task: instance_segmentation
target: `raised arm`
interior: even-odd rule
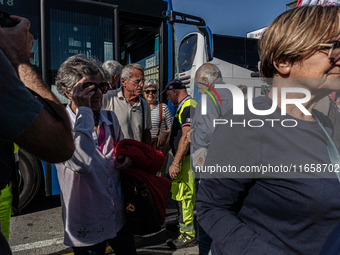
[[[27,19],[15,16],[11,16],[19,23],[11,28],[4,28],[0,27],[0,48],[12,65],[19,77],[26,87],[36,93],[36,97],[43,103],[44,107],[30,125],[21,133],[18,136],[10,138],[20,146],[39,158],[52,163],[61,162],[71,158],[74,150],[74,145],[72,137],[70,123],[63,105],[57,100],[50,90],[33,69],[29,62],[29,57],[33,41],[33,37],[29,32],[30,23]],[[20,86],[20,83],[8,84],[10,86]]]
[[[182,161],[186,155],[189,149],[190,144],[188,138],[187,140],[187,136],[190,131],[191,122],[190,115],[190,108],[192,107],[186,107],[183,111],[180,117],[182,121],[181,132],[182,130],[182,135],[179,142],[177,151],[173,161],[173,163],[169,168],[169,174],[171,178],[175,177],[179,174],[180,170],[180,165]]]

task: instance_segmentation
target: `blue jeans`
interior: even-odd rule
[[[112,239],[106,240],[100,243],[91,246],[83,247],[72,247],[75,255],[105,255],[105,252],[107,244],[108,243],[114,251],[116,255],[137,255],[133,235],[131,231],[128,227],[126,223],[119,232],[118,232],[116,237]]]

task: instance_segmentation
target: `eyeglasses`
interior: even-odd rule
[[[145,90],[143,91],[147,94],[153,93],[151,94],[156,94],[157,90]]]
[[[109,87],[109,83],[107,82],[102,82],[98,84],[99,83],[93,82],[85,82],[82,87],[83,90],[90,86],[94,85],[95,86],[94,91],[97,92],[98,87],[101,90],[102,94],[108,93],[107,92]]]
[[[333,63],[336,63],[340,58],[340,41],[333,41],[335,42],[326,43],[322,43],[318,45],[320,46],[330,48],[328,55],[329,60]]]
[[[141,79],[133,80],[132,79],[130,80],[137,84],[144,83],[145,81],[145,79]]]

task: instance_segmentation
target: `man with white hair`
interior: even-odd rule
[[[231,92],[227,89],[215,89],[220,96],[223,105],[221,105],[215,95],[214,99],[208,95],[207,100],[207,104],[208,114],[204,115],[201,114],[202,100],[200,100],[196,108],[192,126],[192,131],[190,135],[192,148],[192,156],[195,160],[195,155],[199,155],[200,158],[202,154],[205,155],[209,146],[214,129],[212,120],[217,119],[227,112],[230,109],[232,109],[232,97]],[[199,89],[199,93],[204,94],[208,93],[213,94],[209,86],[214,88],[214,85],[223,83],[222,74],[218,67],[214,64],[206,63],[201,66],[197,71],[195,75],[195,84]],[[202,227],[198,223],[198,233],[199,255],[207,255],[209,252],[212,240]],[[196,183],[196,192],[198,192],[199,186],[199,180]]]
[[[132,139],[143,142],[149,145],[151,144],[151,135],[150,131],[152,127],[150,106],[146,100],[141,97],[143,92],[144,78],[144,68],[138,64],[128,64],[122,69],[121,78],[122,87],[115,90],[109,90],[103,97],[103,109],[106,110],[114,111],[117,116],[124,138]]]
[[[194,118],[193,117],[192,130],[190,137],[194,152],[195,151],[201,148],[205,148],[208,149],[212,136],[214,129],[213,124],[213,120],[219,118],[232,108],[232,95],[229,89],[217,89],[216,87],[216,91],[220,97],[222,104],[219,103],[219,101],[214,93],[209,93],[215,97],[207,96],[207,108],[208,114],[204,115],[201,114],[202,100],[199,101],[196,108]],[[204,94],[212,90],[207,87],[209,86],[214,88],[215,84],[223,84],[223,80],[221,72],[217,66],[213,64],[207,63],[201,66],[197,71],[195,75],[195,84],[199,89],[199,93]]]

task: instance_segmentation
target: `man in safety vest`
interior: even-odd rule
[[[195,204],[195,178],[194,173],[191,168],[190,159],[189,141],[186,137],[190,130],[192,119],[192,115],[197,104],[195,100],[188,95],[186,88],[181,81],[176,79],[169,82],[166,86],[165,91],[167,95],[167,99],[175,106],[175,114],[171,130],[170,145],[174,157],[173,162],[169,169],[169,174],[172,179],[172,199],[177,201],[179,210],[179,226],[180,234],[178,238],[169,240],[166,242],[171,248],[178,249],[197,245],[195,237],[194,218],[193,212]]]

